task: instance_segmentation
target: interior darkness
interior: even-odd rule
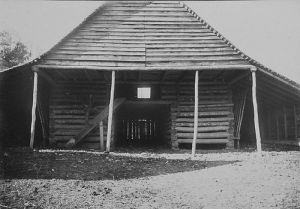
[[[153,147],[167,145],[168,143],[166,135],[168,134],[169,110],[169,106],[165,104],[151,103],[151,101],[158,101],[160,98],[160,89],[158,85],[147,85],[125,84],[120,84],[116,86],[115,97],[123,97],[127,99],[127,101],[134,101],[134,103],[126,104],[122,105],[118,111],[116,115],[116,120],[115,145],[118,146]],[[151,95],[150,99],[141,99],[137,98],[137,87],[151,87]]]
[[[138,104],[123,105],[118,112],[116,119],[117,119],[116,128],[116,146],[154,147],[167,145],[168,143],[165,139],[165,134],[167,131],[169,109],[168,105],[154,104],[140,104],[136,103]]]

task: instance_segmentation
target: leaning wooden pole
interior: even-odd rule
[[[115,81],[115,71],[112,71],[111,87],[110,96],[109,111],[108,118],[108,122],[107,137],[106,148],[106,152],[110,152],[111,135],[112,128],[112,124],[113,108],[114,97]]]
[[[192,151],[192,159],[195,155],[196,145],[198,130],[198,87],[199,73],[197,70],[195,73],[195,93],[194,100],[195,98],[194,115],[194,130],[193,134]]]
[[[32,114],[31,129],[30,144],[30,148],[33,148],[34,143],[35,131],[36,115],[37,98],[37,91],[38,79],[38,75],[36,71],[34,71],[34,75],[33,92],[33,97],[32,110]]]
[[[99,126],[99,130],[100,144],[100,150],[103,151],[104,149],[104,132],[103,125],[103,121],[100,121]]]
[[[259,125],[258,110],[257,104],[256,89],[256,69],[254,66],[252,69],[251,67],[252,77],[252,98],[254,114],[254,121],[255,129],[256,139],[257,151],[260,153],[262,151],[261,144],[261,138]]]

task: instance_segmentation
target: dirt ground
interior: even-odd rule
[[[277,208],[300,208],[300,151],[264,151],[261,156],[254,152],[244,151],[198,152],[194,160],[190,160],[189,152],[181,151],[167,153],[163,152],[139,151],[130,153],[122,151],[113,153],[108,156],[97,152],[57,150],[42,150],[30,153],[23,150],[6,151],[5,168],[5,179],[0,182],[0,205],[4,208],[149,208],[217,208],[240,209]],[[50,159],[47,163],[46,159]]]

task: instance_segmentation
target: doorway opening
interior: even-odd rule
[[[155,104],[139,102],[128,104],[124,104],[118,112],[116,124],[116,146],[123,147],[129,146],[138,147],[149,147],[168,146],[170,141],[168,136],[169,124],[169,106],[165,104]]]

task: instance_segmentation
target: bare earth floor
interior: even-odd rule
[[[188,153],[171,153],[167,154],[149,153],[112,153],[112,158],[123,158],[130,157],[138,159],[148,159],[162,161],[167,164],[173,160],[177,160],[179,166],[193,166],[196,168],[185,172],[180,171],[168,172],[161,174],[146,175],[138,178],[125,178],[118,180],[82,180],[74,179],[70,180],[56,179],[5,179],[0,182],[0,204],[8,208],[171,208],[205,208],[230,209],[289,208],[293,209],[300,208],[300,151],[273,152],[275,151],[263,152],[261,157],[254,152],[230,152],[197,154],[195,162],[190,162]],[[228,160],[228,163],[217,163],[210,166],[210,162],[223,162]],[[51,150],[41,150],[40,152],[51,154]],[[102,156],[98,153],[87,153],[91,155]],[[164,166],[159,166],[155,169],[160,169]],[[132,173],[136,172],[133,167]],[[69,151],[59,151],[64,153]]]

